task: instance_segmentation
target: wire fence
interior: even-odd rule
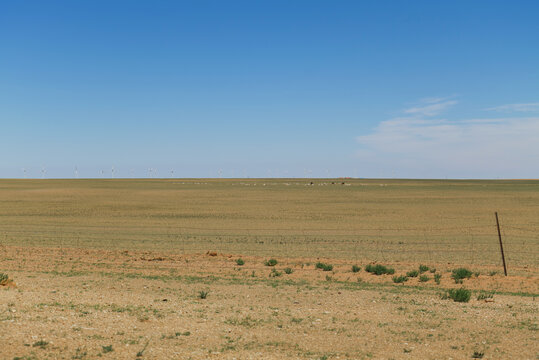
[[[112,250],[126,249],[164,251],[172,254],[203,253],[209,251],[237,255],[313,258],[330,258],[354,260],[358,259],[372,261],[447,263],[486,265],[501,265],[502,261],[496,226],[494,223],[462,226],[366,227],[342,229],[335,227],[300,229],[278,227],[256,228],[183,227],[172,224],[141,225],[95,224],[83,225],[77,224],[21,226],[4,224],[2,243],[8,245],[26,245],[68,248],[100,248]],[[505,223],[501,222],[501,232],[508,266],[539,268],[539,224]]]

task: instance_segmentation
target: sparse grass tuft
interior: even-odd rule
[[[145,345],[141,350],[137,352],[136,357],[142,357],[149,343],[149,340],[148,340]]]
[[[209,294],[209,291],[207,291],[201,290],[203,291],[199,291],[198,296],[199,299],[206,299]]]
[[[430,279],[431,278],[427,275],[422,275],[419,277],[419,281],[422,282],[428,282]]]
[[[489,274],[489,276],[494,276],[498,274],[498,271],[491,271]]]
[[[44,348],[48,345],[48,342],[43,340],[40,340],[36,342],[31,346],[35,347],[39,347],[43,349]]]
[[[287,274],[291,274],[293,273],[293,269],[292,269],[288,267],[284,269],[284,272]]]
[[[0,285],[4,285],[8,282],[9,278],[7,274],[3,273],[0,273]]]
[[[246,263],[245,262],[243,259],[239,258],[237,259],[236,260],[236,264],[240,266],[242,266]]]
[[[373,265],[374,264],[369,264],[365,267],[365,271],[377,275],[390,274],[390,275],[394,274],[395,270],[393,268],[389,268],[383,265],[379,264]]]
[[[434,275],[434,281],[437,282],[435,283],[439,285],[441,281],[442,275],[443,274],[437,273],[435,274]]]
[[[355,273],[359,272],[361,269],[362,268],[356,265],[353,265],[352,268],[352,272]]]
[[[430,268],[429,271],[431,273],[435,273],[436,272],[436,268]]]
[[[269,275],[271,277],[278,277],[282,276],[282,272],[278,271],[274,268],[273,268]]]
[[[266,266],[273,266],[277,265],[278,261],[277,260],[272,258],[273,259],[266,260],[264,264]]]
[[[492,292],[488,292],[482,291],[477,295],[477,300],[481,300],[492,299],[494,294]]]
[[[442,299],[451,299],[456,302],[467,302],[470,300],[471,296],[471,291],[464,288],[459,288],[461,289],[452,289],[448,290],[445,294],[442,295]]]
[[[464,268],[459,268],[457,269],[452,270],[452,277],[455,281],[455,283],[462,283],[462,280],[466,278],[471,278],[473,272],[468,269]]]
[[[429,270],[429,267],[425,265],[419,265],[419,272],[422,273],[423,273]]]
[[[411,277],[417,277],[419,274],[420,273],[416,270],[411,270],[406,273],[406,276]]]
[[[399,276],[394,276],[393,278],[393,282],[396,283],[403,283],[407,281],[408,279],[408,277],[403,275]]]
[[[113,346],[111,345],[107,345],[109,346],[102,346],[102,352],[105,353],[113,352],[114,350],[113,351]]]
[[[472,353],[472,358],[475,359],[479,359],[483,358],[484,354],[484,352],[474,351],[473,355]]]

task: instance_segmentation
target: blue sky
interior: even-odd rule
[[[369,177],[452,178],[539,178],[539,2],[530,1],[127,1],[5,1],[0,6],[0,177],[42,177],[73,177],[100,177],[110,177],[113,166],[117,177],[140,177],[155,176],[196,177],[352,176]]]

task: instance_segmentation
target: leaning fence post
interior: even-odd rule
[[[504,253],[500,228],[498,217],[498,213],[496,211],[495,213],[496,220],[498,235],[499,235],[499,239],[501,254],[503,263],[504,271],[505,276],[507,276],[507,271]]]

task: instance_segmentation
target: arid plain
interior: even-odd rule
[[[0,180],[0,273],[7,274],[12,282],[0,287],[0,330],[3,340],[0,359],[97,359],[204,359],[208,358],[243,359],[424,359],[538,359],[537,341],[539,302],[539,181],[484,181],[345,179],[229,179],[107,180]],[[509,276],[504,277],[494,212],[499,213]],[[464,288],[471,291],[468,302],[453,302],[447,291]],[[377,263],[395,272],[376,276],[371,270]],[[453,269],[467,268],[471,275],[455,281]]]

